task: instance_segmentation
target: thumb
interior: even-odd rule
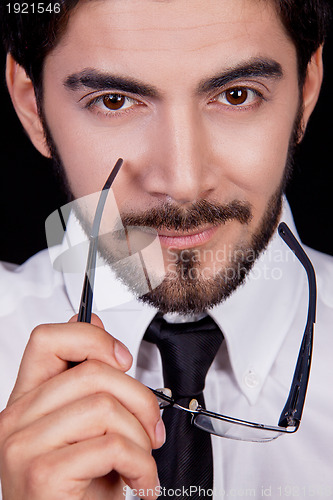
[[[105,329],[104,326],[103,322],[101,320],[96,314],[92,314],[91,320],[91,324],[100,328]],[[70,318],[69,323],[73,323],[77,322],[78,318],[78,314],[77,314]]]

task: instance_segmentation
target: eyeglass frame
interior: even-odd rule
[[[155,389],[149,388],[158,398],[161,409],[170,406],[183,411],[189,412],[192,416],[191,423],[196,426],[195,420],[198,415],[202,415],[226,422],[256,429],[288,434],[295,433],[298,429],[301,421],[310,374],[313,346],[313,335],[316,316],[316,302],[317,292],[315,271],[311,262],[304,250],[286,223],[281,222],[278,227],[278,233],[303,266],[307,274],[309,290],[309,296],[307,320],[288,397],[280,416],[277,426],[268,425],[235,418],[209,411],[199,406],[194,398],[190,403],[189,408],[180,406],[175,399],[163,392],[164,389]],[[91,323],[91,318],[97,250],[97,243],[99,230],[104,207],[107,196],[112,184],[122,165],[123,160],[119,158],[102,189],[93,220],[92,228],[89,238],[89,248],[84,280],[77,322]],[[203,429],[213,435],[215,432]],[[221,437],[227,437],[220,434],[215,434]]]

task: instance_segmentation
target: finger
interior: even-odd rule
[[[34,329],[27,344],[14,389],[9,401],[10,404],[18,398],[68,368],[68,361],[78,363],[88,359],[96,359],[125,372],[130,368],[132,361],[132,356],[124,345],[99,326],[84,323],[72,322],[74,323],[42,325]]]
[[[148,451],[152,450],[150,440],[144,429],[135,416],[119,403],[116,399],[105,393],[99,393],[77,401],[59,409],[41,418],[11,435],[4,444],[6,452],[7,462],[12,463],[14,469],[19,462],[30,461],[33,457],[44,454],[52,450],[106,434],[119,434],[134,442],[138,446]]]
[[[50,379],[15,402],[15,407],[10,406],[7,410],[7,420],[14,431],[29,425],[36,420],[61,408],[70,404],[74,401],[99,393],[107,393],[116,399],[131,413],[138,419],[151,440],[151,447],[158,447],[162,444],[164,428],[160,418],[160,412],[156,397],[150,390],[138,381],[115,368],[95,360],[89,360]]]
[[[58,449],[36,458],[30,462],[29,470],[26,475],[29,479],[27,490],[28,498],[44,498],[41,494],[59,490],[60,483],[63,497],[82,499],[93,478],[99,478],[106,475],[112,471],[118,472],[130,487],[142,491],[142,498],[156,498],[157,495],[150,494],[158,489],[159,484],[155,462],[150,453],[140,447],[125,437],[112,434],[105,435]],[[46,498],[53,498],[51,493]]]

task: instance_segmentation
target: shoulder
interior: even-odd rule
[[[4,407],[14,384],[20,362],[31,332],[37,325],[46,323],[65,322],[73,315],[73,311],[68,300],[63,281],[63,274],[56,271],[52,268],[47,249],[37,254],[21,266],[5,263],[0,263],[0,410]]]
[[[48,250],[43,250],[31,258],[20,266],[6,263],[0,263],[0,314],[2,318],[19,311],[26,311],[40,307],[47,308],[46,303],[52,301],[53,298],[60,293],[64,294],[64,283],[62,273],[55,271],[53,268],[49,257]]]
[[[0,301],[9,296],[14,297],[26,293],[39,295],[59,282],[60,274],[55,272],[52,267],[47,250],[43,250],[32,257],[23,264],[19,266],[14,264],[2,262],[0,264]]]

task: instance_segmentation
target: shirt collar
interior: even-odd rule
[[[223,332],[234,374],[240,388],[251,404],[255,403],[294,317],[301,295],[302,287],[306,286],[305,274],[300,263],[277,233],[272,238],[266,250],[257,260],[244,285],[240,286],[225,302],[208,311]],[[101,317],[107,331],[124,342],[132,354],[134,361],[129,374],[134,375],[137,357],[143,335],[157,310],[138,301],[114,275],[110,268],[100,260],[96,272],[93,310]],[[87,251],[86,237],[77,221],[71,217],[67,231],[66,239],[61,247],[51,252],[51,260],[55,260],[66,249],[69,242],[74,247],[79,244],[81,249],[76,256],[76,266],[81,272],[69,273],[67,269],[63,269],[65,286],[74,311],[78,311]],[[284,198],[281,220],[285,221],[297,238],[296,230],[288,203]]]

